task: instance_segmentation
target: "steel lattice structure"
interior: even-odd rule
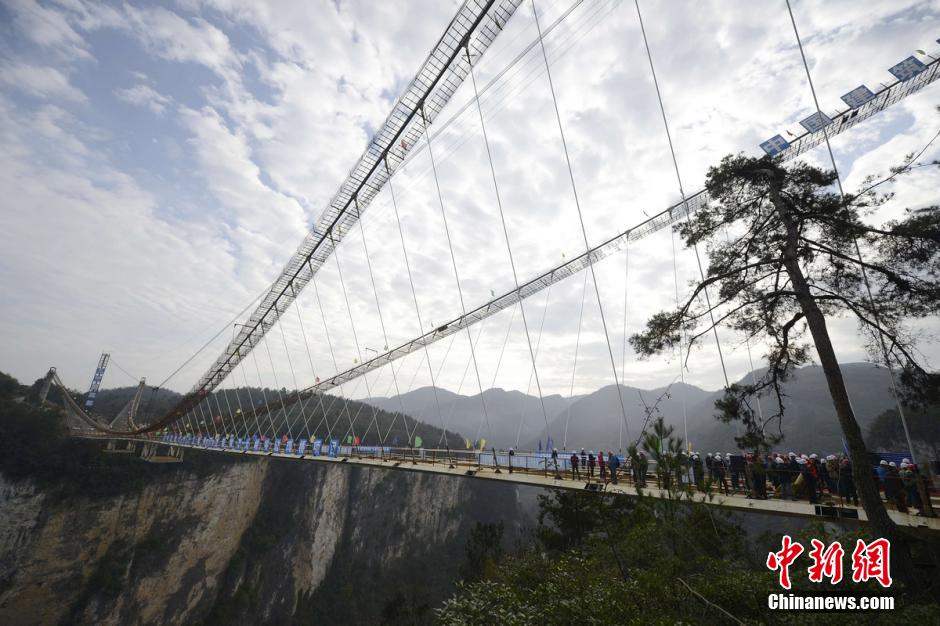
[[[512,16],[523,0],[467,0],[459,10],[353,168],[311,230],[240,330],[208,371],[203,374],[193,388],[193,393],[208,392],[220,385],[261,337],[270,329],[327,260],[339,243],[352,228],[430,125],[449,101],[469,72],[469,63],[481,58]]]
[[[330,255],[392,175],[468,74],[470,64],[481,58],[522,0],[467,0],[393,110],[314,227],[240,331],[213,366],[175,408],[147,427],[139,427],[129,418],[129,432],[90,417],[72,399],[52,368],[45,387],[53,383],[61,389],[72,412],[88,427],[109,434],[138,434],[162,429],[197,408],[273,326]],[[250,410],[255,417],[276,412],[363,376],[506,309],[560,281],[625,248],[630,243],[669,226],[704,206],[709,200],[706,190],[701,190],[639,224],[608,239],[584,253],[525,282],[519,286],[426,333],[304,389]],[[899,80],[879,90],[868,102],[833,115],[831,123],[817,131],[808,131],[795,138],[775,159],[789,161],[928,86],[940,78],[940,59],[933,59],[920,73],[906,80]]]
[[[415,351],[508,308],[552,285],[625,248],[628,243],[641,239],[670,225],[703,207],[710,200],[705,189],[693,194],[685,201],[671,206],[639,224],[605,241],[586,252],[520,285],[519,289],[507,292],[435,329],[356,366],[323,380],[319,384],[309,387],[305,392],[322,392],[341,385]],[[927,69],[908,81],[898,81],[880,90],[872,100],[856,109],[849,109],[833,117],[833,123],[824,129],[805,133],[794,140],[787,149],[775,158],[781,161],[788,161],[825,142],[827,132],[829,137],[842,133],[875,114],[917,92],[940,78],[940,60],[933,60]]]

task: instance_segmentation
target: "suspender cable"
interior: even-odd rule
[[[319,382],[319,378],[316,374],[316,369],[314,365],[310,348],[296,296],[296,293],[293,293],[293,286],[291,286],[294,297],[294,306],[303,339],[307,357],[311,370],[311,372],[315,382]],[[325,414],[322,397],[322,393],[316,393],[319,409]],[[312,433],[308,430],[308,438]]]
[[[682,408],[684,432],[684,438],[688,450],[690,442],[688,435],[687,402],[684,374],[685,368],[683,360],[683,345],[688,337],[684,331],[680,331],[679,344],[677,348],[679,379],[682,384],[681,402]],[[672,257],[672,263],[674,278],[675,302],[678,311],[680,306],[676,243],[675,238],[675,231],[670,228],[670,234]]]
[[[656,93],[662,117],[665,132],[676,175],[680,193],[683,203],[683,208],[687,222],[691,225],[691,218],[683,186],[666,114],[663,100],[656,75],[653,61],[639,5],[639,0],[634,0]],[[730,386],[729,380],[718,335],[708,289],[704,287],[703,292],[709,314],[717,350],[726,387]],[[693,247],[701,280],[704,282],[705,276],[703,267],[697,244],[693,242]]]
[[[909,431],[905,413],[901,402],[894,370],[883,334],[876,329],[879,340],[891,380],[891,388],[913,462],[917,463],[913,446]],[[812,78],[789,0],[785,0],[794,33],[798,46],[817,114],[822,115]],[[880,316],[874,301],[869,280],[857,238],[853,235],[854,247],[859,260],[861,272],[874,319],[880,327]],[[827,127],[823,127],[823,131],[828,152],[833,169],[835,173],[839,191],[844,205],[846,201],[840,174],[834,158]]]
[[[519,291],[519,282],[518,275],[515,265],[507,226],[492,155],[475,76],[474,68],[470,53],[469,43],[465,47],[469,73],[479,116],[482,134],[484,141],[499,213],[515,287]],[[550,430],[540,380],[538,373],[536,353],[533,349],[526,316],[522,300],[518,302],[528,349],[532,363],[532,374],[535,379],[539,397],[540,405],[547,433]],[[521,418],[516,443],[517,448],[523,420]],[[524,405],[522,417],[524,420]]]
[[[218,394],[214,392],[211,394],[215,401],[218,412],[218,416],[220,420],[222,429],[222,434],[225,435],[227,434],[226,429],[226,424],[222,416],[223,412],[218,398]]]
[[[258,379],[263,401],[263,406],[267,406],[268,402],[265,391],[265,386],[262,379],[258,363],[256,354],[249,338],[249,346]],[[276,437],[276,427],[271,413],[269,410],[267,413],[268,420],[271,428],[271,436]]]
[[[456,392],[459,396],[464,384],[466,376],[469,371],[472,361],[468,356],[468,358]],[[456,402],[452,402],[450,408],[450,409],[444,423],[444,432],[448,428],[455,411],[456,406]],[[478,342],[482,332],[482,326],[486,320],[481,321],[481,327],[478,333],[476,341]],[[444,434],[443,431],[441,437],[439,440],[438,445],[442,443],[444,439]],[[482,418],[478,420],[477,435],[478,435]],[[447,355],[445,353],[445,360]],[[441,367],[443,367],[443,361]]]
[[[389,189],[394,213],[402,247],[404,261],[414,304],[416,317],[419,325],[419,331],[423,333],[424,329],[414,283],[403,232],[403,229],[397,205],[397,201],[395,193],[390,169],[386,158],[385,165],[388,176],[388,180],[387,185]],[[428,346],[424,344],[424,351],[436,407],[439,420],[443,429],[444,423],[432,365],[430,359]]]
[[[455,255],[446,216],[444,204],[432,148],[431,140],[426,117],[422,108],[422,118],[429,155],[445,232],[455,277],[462,314],[466,316],[466,309],[459,278]],[[491,428],[476,357],[474,343],[469,328],[466,326],[466,333],[478,385],[483,413],[489,435],[491,435]]]
[[[590,246],[582,213],[561,117],[547,55],[535,1],[531,0],[536,25],[538,32],[540,46],[548,80],[568,171],[586,252],[590,255]],[[621,409],[621,415],[624,425],[629,437],[629,427],[627,423],[625,406],[616,367],[596,276],[593,259],[589,259],[588,266],[591,273],[606,341],[615,384],[615,388]]]
[[[241,367],[242,374],[248,399],[257,430],[256,432],[259,437],[262,434],[263,430],[258,419],[257,410],[251,394],[250,387],[246,371],[245,370],[244,361],[242,358],[239,364]]]
[[[543,334],[544,326],[547,315],[547,309],[549,305],[551,292],[553,284],[547,288],[546,297],[540,322],[539,329],[535,346],[534,356],[537,361],[540,350],[541,339]],[[516,448],[518,448],[525,417],[526,406],[525,397],[523,397],[523,402],[519,426],[517,430],[516,444]],[[526,397],[530,393],[533,376],[536,376],[536,381],[538,381],[534,366],[530,372],[530,376],[527,384]],[[544,401],[542,400],[541,389],[539,386],[539,397],[544,411]],[[518,309],[522,310],[522,301],[520,300]],[[548,432],[547,419],[546,420],[546,432]]]
[[[288,431],[289,438],[293,439],[292,431],[288,417],[289,410],[284,406],[283,397],[281,393],[281,386],[278,380],[273,360],[267,340],[267,333],[262,334],[262,335],[262,342],[264,345],[267,356],[272,369],[272,376],[274,380],[279,403],[281,407],[279,410],[283,412],[283,418]],[[275,431],[275,437],[279,434]]]
[[[238,436],[241,434],[237,424],[237,421],[228,396],[227,390],[223,390],[224,397],[229,414],[235,427],[235,435]]]
[[[334,257],[347,311],[359,362],[363,362],[363,360],[349,300],[342,271],[338,245],[334,244]],[[381,433],[377,423],[377,410],[372,406],[373,419],[363,436],[367,435],[373,424],[375,424],[377,432],[381,438]],[[367,394],[371,399],[372,395],[367,375],[366,373],[362,376],[366,389]],[[384,445],[384,439],[380,442]]]
[[[328,348],[335,371],[339,370],[328,327],[321,301],[315,274],[311,280],[313,284],[315,297],[325,333]],[[347,398],[342,393],[342,389],[340,389],[340,396],[343,400],[343,406],[352,429],[352,419],[349,410]],[[332,434],[332,429],[329,425],[329,421],[327,419],[328,435]],[[333,424],[334,429],[338,423],[339,418]],[[355,436],[355,431],[353,427],[353,435]],[[323,417],[326,419],[326,412]]]
[[[566,412],[565,428],[563,440],[563,450],[567,450],[567,436],[571,413],[571,398],[573,395],[573,389],[575,380],[583,318],[588,273],[584,272],[584,276],[579,314],[579,319],[574,357],[574,361],[569,389],[569,400]],[[621,430],[621,450],[622,448],[622,428]]]
[[[625,264],[624,275],[625,279],[624,286],[624,301],[623,324],[623,333],[621,372],[621,382],[625,387],[625,372],[626,352],[628,341],[627,333],[628,301],[629,262],[629,247],[625,247]],[[623,439],[622,424],[620,425],[619,446],[618,451],[623,451]]]
[[[355,204],[358,217],[357,222],[359,226],[371,284],[378,314],[384,342],[384,349],[388,350],[389,342],[379,300],[367,244],[365,232],[358,206],[358,200]],[[396,393],[399,403],[406,433],[408,432],[408,425],[397,377],[394,367],[390,367]],[[397,417],[393,417],[392,426],[397,419]],[[388,430],[391,431],[391,424]],[[383,437],[382,442],[386,441]]]
[[[294,385],[294,392],[299,394],[300,390],[287,343],[286,340],[286,336],[282,323],[278,323],[280,333],[285,350],[287,360],[292,381]],[[306,432],[308,428],[308,420],[305,409],[305,403],[301,401],[296,403],[299,405],[299,411],[304,421],[304,427],[302,432]],[[278,313],[278,322],[280,322],[280,313]]]

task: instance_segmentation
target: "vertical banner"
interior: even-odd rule
[[[313,445],[313,456],[321,456],[322,450],[323,440],[319,438],[315,438]]]
[[[336,458],[338,454],[340,445],[340,440],[335,438],[331,440],[329,446],[328,456],[332,458]]]

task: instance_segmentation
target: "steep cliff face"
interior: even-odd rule
[[[185,463],[125,495],[93,498],[54,490],[40,490],[27,481],[12,483],[0,479],[0,624],[92,623],[96,624],[233,623],[328,623],[342,618],[345,623],[374,623],[384,607],[402,597],[432,606],[451,590],[466,536],[476,521],[504,520],[509,527],[522,523],[514,492],[506,487],[407,472],[318,465],[304,462],[274,460],[221,464],[211,472],[191,473]]]
[[[190,616],[209,609],[218,583],[217,578],[239,545],[240,538],[255,516],[267,468],[265,464],[237,463],[200,478],[182,469],[132,495],[92,500],[77,494],[58,494],[51,498],[27,485],[4,485],[4,505],[0,511],[3,544],[2,591],[0,595],[0,623],[49,624],[68,622],[111,624],[183,622]]]

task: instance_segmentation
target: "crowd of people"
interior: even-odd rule
[[[576,451],[562,454],[563,463],[559,463],[559,452],[554,448],[549,455],[557,478],[564,473],[573,480],[598,481],[601,485],[615,484],[624,477],[635,486],[645,487],[651,478],[659,488],[688,487],[703,492],[717,491],[726,495],[738,494],[755,499],[777,498],[791,501],[804,500],[814,504],[838,499],[840,504],[859,506],[853,465],[848,456],[831,454],[823,458],[816,454],[774,453],[765,455],[720,453],[664,455],[668,469],[656,465],[645,452],[632,450],[622,458],[611,451]],[[899,511],[906,512],[912,507],[922,511],[929,503],[929,478],[909,459],[905,458],[899,463],[882,459],[871,467],[872,476],[886,501]]]
[[[632,449],[626,455],[616,454],[611,450],[595,452],[583,450],[560,454],[555,447],[549,452],[538,454],[545,472],[552,469],[558,479],[565,473],[573,480],[582,480],[604,486],[624,480],[643,488],[652,477],[658,488],[693,488],[701,492],[715,491],[727,495],[737,494],[756,499],[805,500],[814,504],[838,499],[840,504],[859,506],[853,464],[847,456],[831,454],[823,458],[815,454],[773,453],[764,455],[720,453],[664,453],[659,464],[652,461],[645,452]],[[905,457],[900,463],[883,459],[872,465],[870,470],[882,496],[899,511],[906,512],[912,507],[922,511],[929,506],[929,477]],[[334,455],[339,451],[339,440],[323,441],[294,440],[285,435],[281,438],[189,435],[167,433],[163,438],[166,442],[267,453]],[[508,454],[509,473],[522,469],[514,459],[517,453],[510,447]],[[369,447],[370,452],[391,451],[385,447]],[[362,447],[353,446],[361,453]]]

